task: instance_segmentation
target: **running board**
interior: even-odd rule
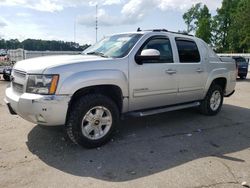
[[[126,115],[128,116],[137,117],[141,117],[157,114],[163,113],[171,111],[179,110],[188,108],[200,106],[200,102],[194,102],[192,103],[191,103],[173,106],[157,109],[143,111],[131,112]]]

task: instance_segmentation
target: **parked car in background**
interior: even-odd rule
[[[7,50],[1,49],[0,50],[0,62],[8,61]]]
[[[7,50],[3,49],[0,49],[0,56],[6,56],[7,54]]]
[[[3,76],[4,80],[8,81],[12,80],[10,79],[11,77],[12,67],[6,67],[8,68],[4,68],[3,71]]]
[[[247,77],[248,71],[249,62],[243,57],[233,57],[233,58],[235,61],[237,65],[238,69],[238,75],[241,79],[245,79]]]

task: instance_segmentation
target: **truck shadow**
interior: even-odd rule
[[[196,159],[210,156],[222,158],[226,160],[232,160],[239,163],[245,162],[242,159],[225,156],[226,154],[246,149],[250,147],[250,109],[225,104],[219,116],[209,117],[197,114],[194,109],[185,110],[173,112],[147,117],[135,119],[129,119],[122,122],[120,127],[116,133],[113,141],[100,148],[89,150],[76,146],[65,140],[62,127],[51,128],[47,128],[39,126],[34,127],[28,135],[28,140],[27,145],[30,151],[39,157],[43,162],[52,167],[75,176],[88,177],[114,182],[119,182],[131,180],[155,174],[186,163]]]

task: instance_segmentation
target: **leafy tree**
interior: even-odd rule
[[[197,24],[196,36],[203,39],[206,42],[210,44],[211,43],[211,39],[212,33],[211,35],[212,29],[212,20],[211,15],[207,6],[205,4],[204,7],[200,9],[198,13],[197,20],[196,24]]]
[[[183,16],[184,21],[187,25],[187,32],[194,32],[197,36],[201,38],[207,42],[213,45],[217,52],[241,52],[250,52],[250,16],[249,12],[250,8],[250,0],[223,0],[221,8],[217,9],[217,14],[212,18],[206,5],[202,7],[201,4],[197,4],[191,7]]]
[[[195,5],[193,5],[185,14],[184,12],[183,18],[185,22],[187,25],[187,33],[194,32],[195,32],[196,36],[201,38],[208,43],[211,43],[211,38],[212,24],[212,20],[211,15],[207,6],[205,5],[202,7],[201,5],[203,4],[199,3]]]
[[[189,33],[195,30],[196,26],[195,28],[195,23],[194,23],[198,16],[200,7],[201,7],[201,3],[197,3],[199,4],[193,5],[185,14],[184,12],[183,18],[187,26],[187,31],[185,32]]]
[[[237,8],[232,17],[232,23],[231,27],[229,31],[228,42],[229,40],[229,49],[234,52],[249,52],[250,54],[250,16],[249,12],[250,8],[250,1],[248,0],[240,0],[239,4],[238,4]]]
[[[235,14],[237,5],[238,5],[239,1],[240,0],[223,0],[222,3],[222,7],[219,9],[217,9],[217,14],[214,18],[213,29],[213,41],[218,51],[223,52],[229,51],[229,33],[232,27],[233,14],[234,15]]]
[[[86,44],[82,46],[81,46],[77,43],[72,42],[56,41],[37,40],[33,39],[28,39],[21,42],[16,39],[7,40],[1,39],[0,42],[0,49],[11,49],[24,48],[25,50],[40,51],[44,51],[48,50],[53,51],[82,51],[88,47],[90,46]]]

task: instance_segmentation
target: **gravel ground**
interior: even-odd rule
[[[76,146],[65,140],[62,127],[44,127],[32,124],[17,116],[10,115],[3,101],[5,89],[8,83],[0,80],[0,187],[81,187],[100,187],[104,188],[119,187],[128,187],[177,188],[192,187],[239,188],[244,186],[240,185],[245,182],[245,186],[250,185],[250,78],[243,81],[238,80],[236,93],[231,98],[227,98],[220,114],[214,117],[208,117],[198,114],[195,109],[191,109],[173,112],[142,118],[128,119],[123,121],[112,142],[98,149],[89,150]]]

